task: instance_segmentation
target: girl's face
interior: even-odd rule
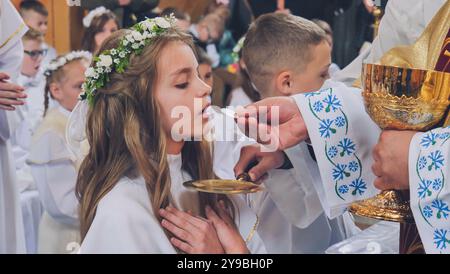
[[[118,30],[118,27],[113,19],[109,19],[111,20],[107,21],[102,30],[96,34],[94,39],[95,39],[96,46],[97,50],[107,38],[114,32]]]
[[[203,63],[205,64],[199,64],[198,71],[199,71],[199,75],[202,81],[206,83],[207,85],[211,87],[213,86],[213,81],[212,68],[209,64]]]
[[[167,136],[173,140],[178,141],[189,139],[192,137],[198,138],[203,135],[203,126],[208,120],[205,110],[210,104],[210,100],[211,88],[200,79],[198,70],[199,66],[193,51],[187,44],[179,41],[175,42],[170,42],[162,51],[157,66],[158,76],[154,88],[155,95],[161,108],[162,119],[162,123]]]
[[[88,62],[83,60],[79,60],[70,63],[64,66],[64,76],[61,82],[51,84],[50,89],[55,100],[63,107],[69,111],[72,111],[75,107],[78,101],[78,97],[82,90],[82,85],[85,80],[84,74],[86,69],[88,65]]]

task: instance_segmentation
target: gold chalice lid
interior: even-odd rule
[[[238,176],[237,180],[230,180],[214,179],[204,180],[190,181],[183,183],[186,188],[201,192],[220,194],[230,195],[231,194],[240,194],[255,193],[263,190],[263,187],[250,181],[250,177],[246,174]]]

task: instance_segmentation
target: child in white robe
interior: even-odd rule
[[[278,96],[286,96],[320,89],[329,75],[329,67],[331,63],[331,48],[325,32],[313,22],[296,16],[283,14],[268,14],[260,17],[252,24],[246,36],[243,48],[243,59],[251,79],[263,98]],[[260,205],[256,207],[274,220],[259,228],[264,241],[266,235],[274,252],[313,253],[323,253],[329,246],[350,236],[359,230],[355,225],[350,215],[346,213],[341,217],[331,216],[325,213],[318,194],[321,179],[318,168],[313,155],[305,142],[285,151],[293,166],[297,184],[292,186],[275,180],[269,180],[265,183],[269,196],[266,201],[258,199]],[[296,189],[302,190],[302,194],[310,199],[306,207],[287,200],[283,201],[282,192],[292,192]],[[242,171],[242,164],[259,154],[252,147],[242,149],[242,156],[237,169],[238,173]],[[272,231],[276,229],[285,236],[284,241],[289,242],[290,246],[281,243],[280,238],[275,238],[263,230]],[[308,218],[292,213],[304,211]],[[276,227],[273,223],[280,223],[283,219],[286,225]],[[262,174],[255,174],[256,179]]]
[[[214,177],[212,156],[209,143],[197,140],[203,136],[203,129],[208,117],[204,110],[209,106],[211,88],[201,81],[197,73],[198,65],[193,50],[194,46],[190,37],[174,28],[175,23],[171,19],[155,18],[140,23],[132,30],[120,30],[105,41],[96,62],[87,72],[88,77],[82,97],[89,106],[87,118],[86,133],[90,148],[80,168],[76,190],[80,200],[81,244],[80,253],[175,253],[180,251],[190,253],[220,253],[265,252],[264,246],[255,230],[258,220],[241,196],[227,196],[194,192],[185,188],[182,183],[193,179],[205,179]],[[181,110],[185,119],[176,119]],[[229,219],[228,215],[234,215],[234,222]],[[219,201],[223,201],[224,205],[219,207]],[[169,232],[175,236],[169,238]]]
[[[17,177],[18,181],[19,191],[22,192],[26,190],[35,188],[33,179],[29,167],[25,162],[29,154],[30,145],[31,141],[31,137],[37,125],[43,118],[30,114],[30,104],[26,104],[18,107],[16,111],[10,116],[10,120],[12,132],[11,141],[14,158]],[[44,89],[45,83],[42,78],[38,76],[44,54],[42,46],[44,41],[44,37],[40,32],[30,29],[22,38],[25,53],[22,64],[21,73],[17,81],[20,85],[24,87],[26,92],[29,97],[35,96],[35,94],[42,94]]]
[[[73,52],[53,60],[49,65],[46,72],[47,82],[45,93],[45,110],[46,114],[42,123],[38,128],[33,136],[28,163],[30,165],[45,212],[41,220],[39,228],[38,253],[68,253],[67,246],[73,242],[79,242],[78,202],[74,192],[77,173],[77,163],[67,146],[65,136],[66,123],[70,114],[77,102],[78,96],[81,92],[81,86],[85,79],[84,73],[90,61],[90,54],[86,52]],[[50,95],[60,105],[47,111]]]

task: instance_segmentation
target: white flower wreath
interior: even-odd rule
[[[55,71],[62,67],[69,62],[70,62],[76,59],[85,59],[89,62],[91,62],[92,58],[92,54],[90,52],[84,51],[72,51],[72,52],[57,58],[51,61],[47,66],[44,71],[44,75],[48,77]]]
[[[95,17],[100,16],[106,13],[110,12],[110,10],[102,6],[100,6],[95,9],[91,10],[83,19],[83,25],[85,28],[89,28],[90,27],[92,22]]]
[[[109,80],[109,74],[113,71],[120,73],[123,73],[128,65],[130,56],[132,53],[140,55],[145,46],[149,44],[153,38],[165,32],[166,29],[174,27],[176,22],[176,18],[172,15],[169,17],[159,17],[142,21],[131,28],[131,32],[124,37],[120,42],[118,47],[114,49],[104,51],[94,58],[94,62],[91,67],[87,69],[85,74],[86,80],[83,86],[83,92],[80,96],[80,100],[87,100],[90,105],[92,105],[96,90],[105,86]]]

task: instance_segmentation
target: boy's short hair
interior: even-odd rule
[[[280,13],[273,13],[260,16],[250,27],[245,39],[242,55],[248,71],[255,86],[262,92],[266,92],[262,88],[266,86],[267,78],[282,69],[289,69],[302,72],[313,57],[310,53],[311,47],[317,45],[326,40],[326,34],[320,27],[311,21],[297,16]]]
[[[41,43],[45,42],[44,41],[44,35],[40,32],[30,28],[25,34],[22,38],[23,41],[37,41]]]
[[[35,0],[25,0],[21,2],[19,7],[19,11],[22,17],[25,15],[23,14],[29,11],[33,11],[47,17],[48,15],[48,11],[46,7],[39,1]]]
[[[333,36],[333,32],[331,26],[325,21],[318,19],[312,19],[311,21],[318,25],[322,30],[324,30],[327,35]]]

